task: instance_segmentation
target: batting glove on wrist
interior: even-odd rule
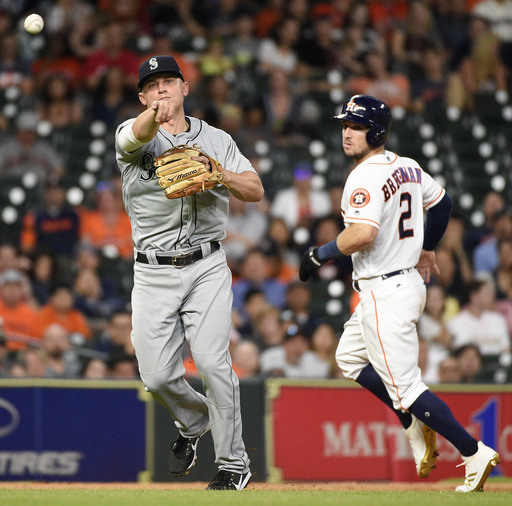
[[[299,271],[299,276],[300,280],[304,282],[308,280],[313,272],[322,266],[325,263],[319,259],[317,255],[318,247],[312,247],[304,254],[301,260]]]

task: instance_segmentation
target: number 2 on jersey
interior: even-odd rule
[[[411,193],[405,192],[400,195],[400,208],[406,207],[406,209],[401,213],[399,223],[399,238],[403,239],[414,236],[414,229],[405,229],[405,221],[411,218]]]

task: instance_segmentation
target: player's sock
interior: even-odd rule
[[[356,381],[362,386],[368,390],[376,396],[389,407],[393,410],[399,419],[404,429],[408,428],[413,420],[410,413],[394,409],[392,401],[381,378],[374,369],[372,365],[368,364],[360,373]]]
[[[478,449],[478,443],[460,424],[455,418],[447,404],[429,390],[421,394],[409,409],[418,419],[438,433],[453,444],[463,456],[467,457],[476,453]]]

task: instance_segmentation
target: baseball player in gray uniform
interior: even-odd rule
[[[131,221],[135,255],[132,300],[133,341],[141,377],[147,390],[169,410],[179,431],[179,437],[172,446],[169,464],[172,476],[183,476],[194,465],[198,441],[203,434],[211,429],[219,472],[208,486],[209,490],[243,490],[250,479],[249,460],[243,444],[238,379],[233,370],[228,349],[231,323],[232,280],[220,242],[224,238],[228,214],[229,192],[242,201],[258,201],[264,196],[261,181],[248,159],[242,155],[230,135],[198,119],[184,115],[184,100],[190,90],[175,59],[168,55],[157,55],[146,60],[139,68],[139,99],[146,108],[137,118],[128,120],[119,126],[116,133],[116,157],[122,176],[122,188],[125,207]],[[171,147],[184,144],[201,146],[203,150],[222,164],[223,184],[206,191],[182,198],[167,199],[155,175],[153,159]],[[184,378],[182,354],[185,339],[189,344],[196,367],[202,379],[206,397],[195,391]],[[207,157],[200,157],[200,162],[209,163]]]
[[[345,103],[340,114],[333,118],[343,121],[342,140],[344,153],[355,161],[354,166],[346,181],[341,203],[341,211],[346,227],[335,240],[305,253],[301,262],[299,276],[304,281],[327,260],[351,254],[353,265],[353,284],[360,297],[360,301],[349,321],[345,324],[336,355],[337,362],[345,377],[355,380],[395,410],[410,440],[418,475],[426,478],[435,465],[437,455],[436,432],[442,435],[460,451],[466,470],[464,483],[455,489],[460,492],[481,491],[490,472],[499,462],[499,453],[472,437],[457,421],[448,406],[423,383],[418,365],[419,344],[416,324],[424,308],[426,296],[425,282],[429,283],[431,271],[439,275],[434,249],[442,238],[450,217],[452,202],[445,190],[412,159],[403,157],[385,149],[384,145],[391,123],[391,113],[386,104],[374,97],[356,94]],[[424,226],[424,209],[427,213]]]

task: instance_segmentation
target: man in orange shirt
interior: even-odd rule
[[[133,259],[133,246],[130,221],[123,206],[121,197],[114,184],[102,182],[96,187],[96,204],[95,209],[89,210],[84,208],[80,210],[80,218],[81,222],[80,231],[80,238],[82,242],[100,250],[107,246],[115,247],[120,257],[126,259]]]
[[[38,319],[38,311],[25,301],[25,296],[24,283],[25,279],[23,274],[19,271],[15,269],[7,269],[0,276],[0,318],[2,321],[2,325],[7,341],[7,347],[9,351],[15,351],[26,349],[28,343],[40,337],[39,327],[37,323]]]
[[[50,324],[57,323],[63,326],[71,334],[79,334],[85,339],[89,339],[92,334],[89,324],[83,314],[78,310],[73,307],[73,294],[71,288],[66,285],[57,285],[52,291],[49,302],[41,308],[39,320],[39,335],[41,335]]]

